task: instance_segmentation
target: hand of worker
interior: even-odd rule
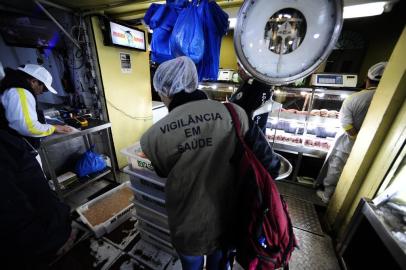
[[[73,131],[74,130],[70,127],[66,125],[62,126],[63,125],[54,125],[55,129],[55,132],[58,133],[69,133]]]

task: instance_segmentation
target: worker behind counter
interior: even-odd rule
[[[40,138],[51,135],[55,132],[60,133],[67,133],[71,131],[71,127],[58,125],[52,125],[41,123],[38,119],[36,95],[37,96],[47,91],[57,94],[57,92],[52,86],[52,76],[45,68],[39,65],[31,64],[28,64],[15,70],[8,68],[5,69],[5,76],[1,82],[0,89],[0,129],[6,130],[11,133],[24,137],[34,148],[39,148]]]
[[[172,243],[179,255],[184,270],[195,270],[203,268],[203,255],[208,255],[205,269],[226,269],[226,262],[228,253],[229,243],[226,239],[227,233],[236,221],[232,220],[233,215],[230,211],[238,198],[239,186],[237,174],[241,152],[230,114],[224,104],[213,100],[208,100],[206,95],[197,89],[198,83],[198,77],[195,65],[191,59],[183,56],[163,63],[158,68],[153,79],[154,87],[169,110],[169,114],[151,127],[141,138],[141,146],[144,153],[151,161],[157,173],[163,177],[167,177],[165,190],[166,194],[166,206]],[[278,159],[273,153],[259,128],[250,121],[245,112],[240,106],[234,105],[247,141],[254,150],[259,149],[257,155],[273,177],[277,177],[280,164]]]
[[[317,194],[325,203],[329,202],[335,190],[345,164],[349,156],[358,133],[361,127],[376,89],[385,69],[387,62],[381,62],[372,66],[368,71],[366,83],[366,89],[363,90],[348,97],[343,103],[340,113],[340,120],[343,130],[342,132],[337,135],[332,151],[329,154],[324,165],[323,166],[316,182],[320,183],[324,186],[324,190],[318,190]]]

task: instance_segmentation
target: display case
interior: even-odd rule
[[[339,117],[339,112],[344,99],[356,91],[354,90],[315,88],[302,88],[280,87],[275,89],[273,96],[273,100],[282,104],[282,108],[278,110],[274,110],[269,114],[266,132],[267,137],[272,144],[274,149],[278,151],[297,155],[298,160],[294,162],[296,167],[291,179],[296,179],[301,162],[302,156],[307,156],[323,160],[334,143],[334,138],[341,128]]]

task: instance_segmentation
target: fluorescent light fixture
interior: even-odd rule
[[[237,18],[229,18],[229,27],[230,29],[234,29],[236,25],[237,21]]]
[[[374,16],[382,14],[384,11],[385,5],[389,2],[385,1],[380,1],[382,2],[376,2],[363,4],[347,6],[344,7],[343,17],[344,19],[360,17]]]

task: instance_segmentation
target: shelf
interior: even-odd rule
[[[314,88],[308,87],[297,87],[285,86],[281,86],[280,89],[280,91],[289,91],[300,92],[298,93],[303,92],[307,92],[311,93],[313,89]]]
[[[78,131],[66,134],[55,134],[55,133],[50,136],[45,137],[41,142],[41,147],[44,147],[52,145],[61,142],[85,135],[90,134],[94,132],[100,131],[108,128],[111,127],[111,123],[106,122],[98,120],[92,120],[88,119],[89,123],[88,127],[85,127]]]
[[[280,86],[280,91],[284,91],[303,92],[312,92],[313,89],[315,89],[315,93],[324,93],[329,95],[333,95],[350,94],[358,92],[363,89],[359,88],[335,88],[329,87],[331,88],[321,87],[300,87],[282,86],[281,88]]]
[[[292,120],[300,122],[305,122],[306,120],[306,115],[300,114],[291,113],[287,112],[272,112],[268,119],[271,118],[278,118],[278,116],[280,120]]]
[[[337,128],[340,127],[340,122],[338,118],[325,117],[309,115],[302,114],[298,114],[286,112],[280,112],[279,115],[279,119],[282,120],[291,120],[299,122],[306,122],[306,117],[308,117],[307,121],[311,123],[321,124],[325,125],[326,124],[337,127]],[[274,118],[278,118],[278,112],[273,112],[269,118],[271,119]]]
[[[277,142],[276,140],[272,145],[272,140],[268,140],[273,147],[274,150],[295,154],[297,154],[301,153],[306,156],[320,158],[325,158],[328,152],[327,150],[318,149],[314,148],[307,147],[300,144],[294,145],[296,144],[292,144]]]
[[[239,86],[239,84],[231,82],[200,82],[198,88],[200,90],[207,91],[220,92],[233,93]],[[215,86],[214,88],[212,87]]]
[[[106,169],[98,173],[94,174],[93,175],[88,181],[86,176],[86,178],[82,178],[80,179],[69,187],[67,189],[61,190],[62,196],[64,198],[84,188],[94,182],[98,180],[111,172],[111,170],[110,168],[106,168]],[[83,181],[85,182],[81,182],[81,180]]]

